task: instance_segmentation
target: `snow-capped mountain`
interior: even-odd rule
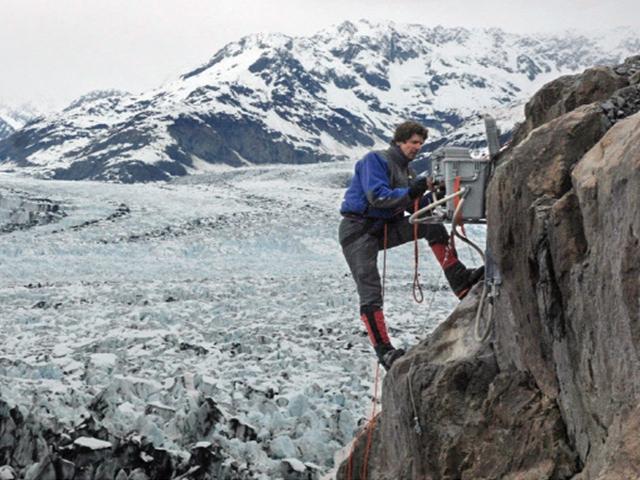
[[[29,122],[37,118],[40,114],[35,107],[28,105],[23,105],[17,108],[6,106],[8,105],[0,105],[0,141],[6,138]]]
[[[9,123],[2,118],[0,116],[0,139],[2,139],[6,138],[12,134],[15,130]]]
[[[0,169],[20,169],[49,178],[114,180],[125,182],[160,180],[209,169],[214,165],[234,166],[273,163],[309,163],[355,158],[368,148],[385,146],[396,123],[407,118],[419,120],[432,129],[427,151],[447,142],[477,146],[483,141],[478,114],[492,112],[505,132],[521,117],[523,103],[542,85],[553,78],[599,64],[612,64],[640,51],[640,34],[630,29],[615,29],[586,36],[574,33],[552,36],[510,34],[498,29],[431,28],[421,25],[373,24],[363,20],[356,23],[346,22],[306,38],[275,34],[247,36],[222,48],[206,64],[155,90],[137,95],[115,92],[95,92],[74,102],[62,112],[33,123],[0,142]]]

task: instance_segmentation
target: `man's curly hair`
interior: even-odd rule
[[[406,142],[408,140],[415,134],[417,134],[425,140],[428,138],[428,131],[426,127],[417,122],[413,121],[406,121],[398,125],[394,133],[393,142],[400,143]]]

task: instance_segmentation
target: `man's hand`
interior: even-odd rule
[[[434,181],[432,176],[428,176],[430,177],[427,177],[427,184],[428,190],[433,191],[434,191]]]
[[[424,194],[428,187],[427,182],[427,177],[418,177],[410,181],[409,189],[408,193],[411,200],[421,197]]]

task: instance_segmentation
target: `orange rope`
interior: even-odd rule
[[[462,232],[466,237],[466,234],[464,228],[464,224],[462,221],[462,213],[460,210],[458,217],[453,219],[452,224],[452,228],[455,228],[456,225],[459,225]],[[461,187],[461,176],[456,176],[454,180],[453,188],[455,192],[459,192]],[[458,208],[460,200],[460,196],[456,196],[454,199],[454,213]]]
[[[368,461],[373,437],[373,433],[376,423],[376,412],[378,392],[379,376],[380,369],[379,364],[377,364],[373,399],[372,400],[372,409],[368,427],[368,435],[361,472],[361,480],[366,480],[368,477]]]
[[[347,468],[347,478],[348,480],[352,480],[353,476],[352,477],[353,465],[353,454],[355,449],[355,445],[359,439],[361,435],[359,434],[353,441],[350,452],[349,457]]]
[[[456,176],[454,180],[453,187],[453,193],[459,192],[461,183],[461,178],[460,176]],[[454,212],[456,208],[457,209],[460,199],[457,195],[454,199]]]
[[[377,407],[378,388],[380,375],[380,368],[378,363],[376,369],[374,389],[374,394],[372,400],[372,408],[370,417],[365,428],[359,433],[353,442],[351,448],[347,468],[347,480],[353,480],[353,458],[356,446],[364,433],[367,432],[367,440],[360,475],[360,480],[366,480],[368,473],[368,463],[369,455],[372,443],[373,433],[376,423],[377,415],[376,411]]]
[[[352,480],[353,476],[352,474],[353,470],[353,456],[355,448],[355,446],[363,432],[360,432],[353,441],[352,444],[350,452],[349,457],[347,468],[347,478],[348,480]]]

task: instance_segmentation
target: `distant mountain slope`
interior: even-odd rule
[[[2,118],[0,118],[0,140],[9,137],[15,130],[11,125]]]
[[[248,36],[221,49],[206,64],[153,91],[138,95],[115,92],[95,92],[76,101],[63,111],[33,123],[0,142],[0,169],[20,169],[50,178],[111,180],[125,182],[158,180],[205,170],[217,165],[321,162],[358,156],[364,149],[385,145],[395,124],[406,118],[417,119],[430,127],[432,134],[427,150],[449,141],[478,147],[483,141],[477,115],[489,111],[496,115],[503,129],[510,129],[521,114],[523,104],[539,86],[554,78],[598,64],[614,64],[640,49],[640,35],[629,29],[616,29],[588,37],[570,33],[554,36],[529,36],[510,34],[498,29],[476,30],[362,22],[346,22],[310,37],[294,38],[277,34]]]
[[[0,105],[0,140],[7,138],[18,129],[22,127],[28,122],[36,118],[39,114],[31,105],[24,105],[18,108],[14,108],[4,105]]]

